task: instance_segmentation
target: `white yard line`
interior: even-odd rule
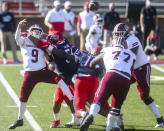
[[[18,108],[20,104],[19,102],[19,98],[18,97],[12,88],[4,77],[2,73],[0,71],[0,81],[3,85],[6,90],[10,96],[14,101],[16,104]],[[26,108],[25,117],[33,129],[35,131],[42,131],[41,127],[39,125],[35,120],[28,110]]]
[[[164,69],[156,65],[151,65],[153,68],[159,71],[164,72]]]
[[[10,105],[6,107],[13,108],[17,108],[17,106],[15,105]],[[36,108],[38,106],[26,106],[29,108]]]
[[[160,76],[151,76],[151,80],[158,81],[164,80],[164,77]]]

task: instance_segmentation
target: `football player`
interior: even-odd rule
[[[73,54],[71,55],[67,53],[60,49],[58,49],[46,42],[45,43],[43,42],[42,44],[38,44],[37,46],[43,48],[45,48],[52,52],[54,54],[62,58],[64,59],[62,60],[71,60],[69,61],[78,63],[77,76],[75,81],[74,90],[75,107],[77,112],[77,117],[84,117],[86,114],[85,106],[87,102],[87,101],[91,103],[92,102],[96,91],[98,87],[98,81],[97,77],[102,73],[102,69],[104,69],[99,67],[101,66],[97,66],[96,69],[93,69],[89,67],[90,60],[91,61],[94,57],[94,55],[84,51],[82,51],[74,47],[73,50]],[[104,116],[106,116],[108,111],[109,111],[109,107],[108,103],[104,103],[106,104],[102,105],[102,109],[99,113]]]
[[[119,123],[119,119],[121,107],[127,95],[128,91],[130,87],[130,80],[134,62],[136,58],[136,56],[132,51],[128,50],[127,49],[127,45],[124,39],[124,37],[120,36],[112,40],[112,47],[110,47],[102,49],[101,54],[91,61],[91,62],[90,66],[93,67],[99,62],[103,60],[106,69],[106,73],[103,78],[100,86],[96,92],[93,103],[92,104],[90,110],[89,115],[86,116],[84,120],[81,124],[80,131],[84,131],[88,130],[89,126],[93,121],[95,115],[99,112],[101,105],[103,105],[108,99],[112,94],[111,108],[108,115],[107,120],[107,122],[106,131],[111,131],[114,126],[115,122]]]
[[[25,71],[24,78],[21,88],[20,93],[20,99],[19,97],[20,103],[18,116],[18,120],[7,128],[12,129],[14,129],[19,126],[23,126],[23,117],[25,112],[28,99],[33,89],[37,83],[42,82],[54,84],[58,84],[62,89],[62,90],[68,97],[71,101],[73,98],[71,97],[73,97],[67,86],[60,76],[59,76],[54,72],[47,69],[43,51],[35,46],[32,39],[35,38],[39,39],[42,37],[43,31],[38,25],[31,26],[29,30],[28,37],[22,37],[21,34],[21,30],[24,25],[25,27],[26,22],[27,22],[25,18],[24,20],[20,21],[17,28],[16,32],[15,37],[17,44],[18,45],[19,45],[21,49],[21,53],[23,58],[24,68]]]
[[[80,119],[77,118],[75,114],[75,110],[73,105],[73,101],[70,101],[63,93],[59,86],[56,89],[54,96],[53,111],[54,119],[55,119],[52,123],[50,127],[53,128],[57,128],[60,123],[59,113],[63,100],[65,100],[65,101],[69,107],[72,113],[72,121],[68,123],[65,124],[65,125],[70,127],[71,126],[79,126],[80,124]],[[65,81],[73,95],[74,86],[72,80],[73,75],[76,74],[77,70],[77,65],[75,62],[71,62],[67,60],[63,60],[63,59],[54,54],[52,54],[51,57],[51,61],[54,61],[55,68],[57,71],[60,77]],[[72,50],[71,45],[67,39],[63,37],[63,35],[59,32],[51,32],[53,33],[49,35],[47,39],[51,44],[53,46],[66,52],[70,54],[72,53]]]
[[[104,43],[103,42],[101,39],[102,35],[102,33],[103,19],[101,15],[100,14],[96,14],[94,17],[94,25],[91,26],[89,30],[89,32],[86,38],[86,42],[85,47],[86,45],[86,50],[92,54],[97,54],[93,51],[95,51],[94,49],[98,46],[99,46]]]
[[[154,100],[150,95],[150,82],[151,66],[146,56],[145,52],[144,52],[141,44],[139,40],[136,36],[129,34],[129,28],[127,24],[123,23],[120,23],[116,25],[113,32],[113,33],[116,37],[120,32],[123,33],[128,45],[128,49],[133,50],[131,51],[136,52],[136,60],[134,64],[134,70],[132,76],[133,76],[132,80],[137,82],[137,88],[140,94],[141,99],[148,107],[152,113],[153,113],[157,120],[157,123],[155,127],[156,128],[164,127],[164,122],[163,118],[160,114],[158,110],[157,106],[154,101]],[[139,47],[137,52],[136,48],[137,46]]]

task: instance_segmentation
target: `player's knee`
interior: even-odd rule
[[[144,100],[144,103],[147,105],[151,104],[154,100],[153,99],[153,98],[149,96],[148,98]]]

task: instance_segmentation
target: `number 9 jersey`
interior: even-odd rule
[[[126,78],[130,80],[131,74],[133,69],[133,65],[136,59],[136,55],[131,51],[127,49],[125,49],[118,47],[109,47],[102,49],[102,51],[100,52],[104,53],[104,55],[103,59],[106,70],[106,72],[115,72]]]
[[[27,71],[35,71],[45,68],[46,66],[44,55],[44,52],[40,49],[35,46],[31,40],[27,37],[22,37],[21,34],[21,30],[19,29],[17,29],[15,36],[15,37],[17,44],[18,45],[19,45],[21,49],[21,53],[23,58],[24,70]]]

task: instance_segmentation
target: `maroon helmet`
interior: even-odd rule
[[[113,37],[113,38],[118,37],[125,37],[128,33],[129,35],[129,32],[130,30],[128,25],[124,23],[118,23],[114,28],[113,33],[112,31]]]

